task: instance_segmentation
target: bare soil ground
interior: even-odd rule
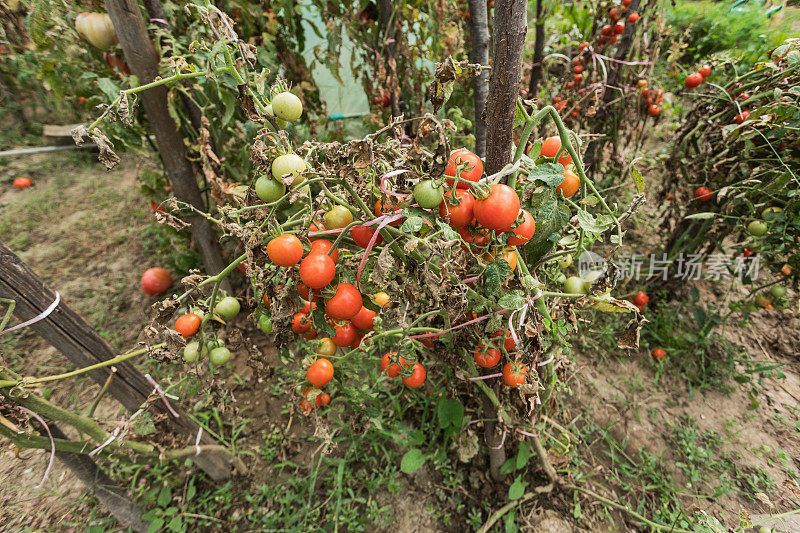
[[[703,510],[728,526],[737,525],[740,508],[754,515],[789,510],[784,482],[798,479],[800,448],[800,346],[796,337],[800,321],[795,310],[761,312],[746,328],[731,324],[724,333],[729,341],[745,346],[755,360],[782,363],[783,379],[764,379],[754,401],[750,387],[733,383],[731,392],[691,391],[667,366],[661,375],[649,358],[647,345],[640,352],[626,355],[610,351],[580,354],[574,378],[568,383],[574,394],[559,415],[563,424],[575,420],[574,428],[601,427],[605,438],[572,443],[583,465],[608,497],[620,491],[619,477],[610,473],[619,469],[621,452],[640,464],[642,449],[660,461],[656,467],[630,472],[626,479],[636,478],[642,500],[657,508],[656,482],[641,476],[668,472],[685,508]],[[144,164],[131,154],[118,169],[106,173],[89,154],[59,154],[7,161],[0,166],[0,237],[122,352],[135,344],[152,302],[139,291],[139,276],[145,268],[156,266],[145,229],[153,217],[136,181]],[[42,529],[73,524],[81,528],[92,523],[115,527],[69,472],[57,462],[43,489],[37,489],[48,460],[47,452],[24,450],[17,453],[9,442],[0,442],[0,521],[7,529]],[[313,461],[321,448],[299,438],[295,443],[285,437],[307,436],[316,429],[310,424],[299,424],[297,414],[283,408],[294,389],[273,370],[283,364],[265,342],[258,342],[270,370],[266,379],[232,387],[240,414],[254,420],[239,446],[256,453],[263,445],[265,434],[277,431],[285,436],[277,449],[277,461]],[[526,530],[548,532],[634,530],[620,513],[606,514],[598,504],[582,499],[582,515],[577,519],[570,497],[532,499],[518,511]],[[422,470],[402,481],[397,495],[376,494],[377,504],[391,506],[393,531],[450,531],[430,514],[433,493],[441,489],[438,479]],[[0,363],[27,375],[40,375],[67,370],[70,363],[33,333],[23,332],[0,337]],[[686,457],[676,442],[675,425],[720,436],[710,455],[694,459]],[[53,388],[52,400],[57,404],[85,408],[96,395],[99,386],[80,378]],[[234,491],[270,478],[271,470],[258,463],[257,456],[245,460],[251,471],[235,483]],[[698,468],[704,463],[720,463],[719,469],[706,472],[690,485],[688,464]],[[9,186],[12,178],[26,174],[37,183],[32,189],[18,191]],[[760,471],[775,483],[765,500],[757,494]],[[250,375],[245,352],[234,354],[236,369],[242,378]],[[120,407],[112,401],[104,401],[99,414],[112,419]],[[241,326],[252,332],[252,322],[240,315]],[[731,490],[712,497],[723,481]],[[476,496],[473,487],[460,487],[463,492]],[[709,298],[716,297],[711,287],[703,289]],[[560,461],[558,450],[552,450],[554,462]]]

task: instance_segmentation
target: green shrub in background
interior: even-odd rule
[[[687,64],[695,64],[712,54],[727,51],[734,56],[741,56],[741,62],[745,65],[752,65],[769,50],[777,46],[792,35],[792,26],[797,24],[800,15],[790,12],[783,13],[783,20],[778,22],[776,17],[767,17],[769,8],[756,1],[749,1],[735,6],[736,2],[720,2],[679,0],[672,9],[667,10],[667,22],[676,30],[675,35],[680,36],[687,44],[681,61]]]

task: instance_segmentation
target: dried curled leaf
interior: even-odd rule
[[[639,347],[640,331],[644,324],[648,322],[646,318],[637,312],[633,319],[627,324],[625,329],[618,339],[618,348],[623,349],[638,349]]]
[[[98,159],[109,170],[115,167],[120,161],[119,156],[113,151],[114,147],[113,144],[100,129],[96,128],[89,131],[85,126],[81,125],[71,129],[71,134],[75,143],[80,146],[84,143],[84,139],[88,136],[97,146],[100,152]]]

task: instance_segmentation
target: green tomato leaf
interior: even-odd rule
[[[516,468],[519,469],[523,468],[528,462],[532,454],[531,451],[531,447],[528,441],[522,441],[519,448],[516,458]]]
[[[156,533],[162,529],[164,524],[164,520],[159,517],[150,522],[148,528],[147,533]]]
[[[521,291],[514,291],[510,293],[505,295],[498,300],[498,306],[503,309],[518,309],[524,306],[526,302],[525,298]]]
[[[637,192],[642,193],[645,191],[645,183],[644,179],[641,174],[635,166],[631,166],[631,177],[633,178],[634,182]]]
[[[161,490],[158,497],[157,502],[160,507],[165,508],[170,502],[172,498],[171,490],[168,486],[164,486]]]
[[[521,498],[524,494],[527,483],[522,481],[521,476],[518,476],[512,484],[509,489],[508,495],[510,500],[517,500]]]
[[[411,216],[404,221],[400,228],[402,232],[409,233],[415,233],[419,231],[424,225],[424,218],[417,216]]]
[[[425,463],[425,459],[421,450],[414,448],[405,453],[401,461],[401,471],[407,474],[412,474],[417,470]]]
[[[452,428],[456,431],[460,431],[464,413],[464,407],[457,399],[444,398],[439,401],[437,412],[439,421],[439,424],[443,429]]]
[[[550,162],[541,164],[535,167],[529,172],[528,177],[532,179],[540,180],[552,188],[558,187],[565,179],[563,175],[564,171],[564,167],[559,163],[554,163]]]

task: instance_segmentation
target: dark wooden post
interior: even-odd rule
[[[522,70],[523,46],[527,28],[527,2],[523,0],[496,0],[494,6],[492,67],[489,91],[485,112],[487,131],[486,173],[491,174],[498,172],[511,161],[511,148],[513,137],[513,128]]]
[[[489,37],[487,4],[485,0],[469,0],[470,26],[471,42],[470,59],[472,63],[477,63],[485,66],[489,65]],[[489,71],[482,71],[480,75],[473,79],[473,93],[475,120],[474,126],[475,136],[475,153],[482,158],[486,156],[486,125],[484,117],[484,112],[488,91]]]
[[[205,211],[203,199],[191,166],[186,156],[186,148],[167,107],[167,88],[163,85],[140,93],[149,124],[155,136],[163,163],[177,198],[200,211]],[[158,74],[158,60],[147,32],[138,2],[134,0],[107,0],[106,5],[126,60],[132,71],[142,84],[152,82]],[[226,266],[222,258],[221,251],[210,223],[202,215],[190,215],[189,219],[194,242],[202,258],[208,274],[217,274]],[[226,281],[223,288],[230,293],[230,286]]]
[[[593,134],[604,133],[611,103],[620,96],[617,86],[619,81],[621,72],[624,66],[620,61],[625,61],[632,44],[637,25],[626,23],[625,28],[620,40],[614,62],[610,67],[602,102],[598,107],[594,119]],[[583,159],[585,168],[593,173],[596,152],[606,143],[605,135],[593,135],[593,140],[587,145]],[[640,4],[640,0],[632,0],[627,12],[630,13],[637,12]]]
[[[537,0],[536,5],[536,15],[534,53],[532,63],[528,97],[532,99],[537,96],[539,86],[542,80],[543,64],[543,53],[545,38],[545,21],[543,0]]]
[[[109,360],[119,354],[63,300],[48,317],[29,326],[79,368]],[[0,241],[0,298],[15,300],[14,315],[22,322],[37,316],[47,309],[55,299],[55,294],[23,261]],[[137,411],[144,403],[154,388],[130,361],[115,365],[117,371],[108,392],[130,411]],[[230,475],[230,458],[228,454],[212,453],[204,453],[193,457],[194,461],[215,480],[227,479]],[[166,414],[174,430],[189,437],[198,434],[199,426],[180,410],[174,407],[179,416],[176,418],[169,413],[161,401],[151,404],[150,409]],[[91,378],[101,385],[105,383],[110,373],[110,366],[87,373]],[[201,442],[207,444],[217,444],[205,433]]]

